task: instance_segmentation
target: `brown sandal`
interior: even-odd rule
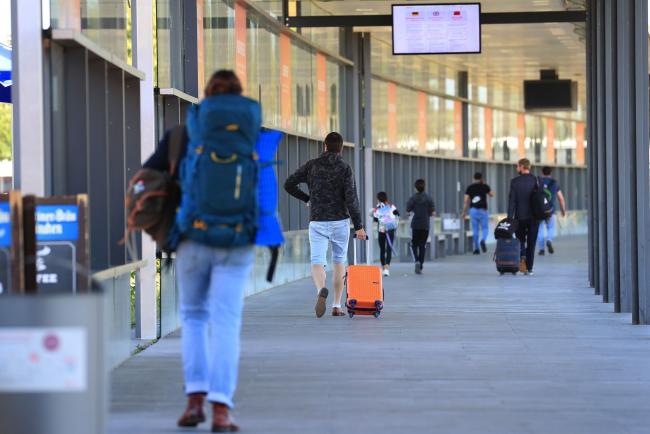
[[[343,316],[347,315],[342,311],[342,309],[337,307],[333,307],[332,310],[332,316]]]

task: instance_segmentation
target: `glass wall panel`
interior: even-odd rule
[[[325,89],[327,101],[327,130],[332,131],[340,131],[339,106],[339,95],[341,87],[340,79],[342,67],[338,64],[331,61],[327,61],[326,66],[326,89]]]
[[[371,47],[372,52],[371,59],[373,73],[392,78],[399,82],[451,95],[456,95],[456,71],[444,65],[432,62],[421,56],[393,56],[391,41],[373,36]]]
[[[277,17],[282,17],[282,0],[252,0],[253,4],[254,3],[263,10],[267,12],[272,16]]]
[[[486,147],[485,138],[485,108],[481,106],[470,105],[468,111],[469,133],[469,141],[468,143],[469,157],[474,158],[479,158],[484,159],[486,155],[485,151]]]
[[[388,137],[388,83],[374,78],[371,83],[372,101],[372,131],[373,147],[380,149],[390,149]]]
[[[270,126],[281,126],[280,91],[280,65],[278,61],[279,57],[279,35],[270,28],[264,19],[249,13],[249,28],[247,36],[248,45],[247,50],[248,59],[247,64],[248,76],[247,91],[249,95],[262,103],[263,117],[264,124]]]
[[[576,164],[575,156],[576,148],[576,122],[557,120],[555,122],[555,151],[557,164],[565,164],[569,165]]]
[[[493,136],[493,159],[500,161],[508,161],[516,159],[517,155],[517,146],[518,142],[517,131],[517,113],[495,109],[493,111],[493,123],[494,127]]]
[[[372,127],[373,147],[380,149],[448,156],[458,156],[456,147],[457,133],[457,100],[427,94],[396,83],[376,78],[372,80]],[[469,157],[473,158],[503,161],[514,161],[518,158],[520,134],[518,127],[519,112],[477,105],[469,103],[468,107]],[[524,114],[523,147],[525,157],[535,164],[576,164],[576,145],[577,123],[571,120],[553,119],[554,125],[552,137],[548,132],[549,118],[538,115]],[[420,94],[424,94],[424,108],[420,100]],[[486,122],[491,122],[491,129],[489,134]],[[549,151],[548,146],[553,146],[554,152]]]
[[[525,143],[526,157],[534,164],[543,162],[543,152],[542,145],[545,138],[545,128],[541,118],[537,116],[526,115],[525,120],[525,129],[526,133],[525,138]]]
[[[126,62],[132,64],[131,41],[131,4],[129,0],[82,0],[77,4],[63,0],[49,0],[50,26],[54,29],[65,29],[80,30],[86,36],[101,47]],[[74,7],[78,10],[68,10]]]
[[[156,86],[162,88],[175,88],[180,90],[184,90],[183,50],[183,18],[182,3],[177,1],[169,0],[157,0],[155,6],[156,19],[155,23],[156,47]]]
[[[104,48],[128,63],[131,63],[130,41],[131,31],[131,9],[129,0],[81,0],[81,27],[82,33]]]
[[[301,35],[315,43],[319,46],[334,53],[339,53],[339,28],[303,28],[295,30],[301,34]],[[310,1],[304,1],[289,0],[290,15],[327,15],[330,13],[318,5]],[[255,5],[273,17],[279,19],[282,15],[282,0],[250,0]]]
[[[401,86],[397,86],[396,112],[397,138],[396,149],[409,152],[417,152],[419,147],[418,128],[418,97],[417,92]]]
[[[294,93],[293,98],[293,124],[297,132],[304,134],[311,135],[315,133],[314,88],[315,76],[315,69],[313,65],[315,58],[310,51],[295,43],[292,43],[292,69],[293,89]]]
[[[303,28],[300,33],[305,37],[324,49],[334,53],[339,53],[340,49],[340,42],[339,40],[340,32],[338,28]]]
[[[243,82],[245,94],[260,101],[262,105],[264,125],[277,128],[286,128],[296,133],[312,136],[318,135],[326,130],[338,130],[340,126],[339,113],[340,86],[339,81],[341,65],[332,58],[318,52],[318,48],[290,36],[290,46],[285,54],[289,72],[283,79],[281,74],[283,58],[279,31],[272,18],[251,8],[235,7],[233,2],[226,0],[206,0],[204,8],[204,72],[206,79],[217,69],[232,69],[238,72]],[[330,38],[319,42],[326,42],[338,51],[338,31],[335,37],[329,28],[321,33]],[[283,119],[282,82],[289,85],[284,94],[288,101],[284,116],[289,119]],[[318,87],[319,76],[322,84],[319,92]],[[245,14],[245,29],[241,20]],[[318,63],[318,57],[325,60]],[[241,36],[245,30],[245,39]]]
[[[204,58],[205,76],[207,80],[214,71],[221,69],[235,69],[235,18],[234,9],[222,0],[206,0],[204,4]]]
[[[426,152],[439,155],[453,156],[456,148],[455,140],[454,117],[454,101],[435,96],[427,96],[427,131]]]

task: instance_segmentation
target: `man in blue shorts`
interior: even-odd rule
[[[317,292],[315,312],[318,319],[324,315],[326,308],[326,300],[329,292],[325,285],[328,243],[332,245],[333,278],[334,296],[332,307],[332,316],[344,316],[341,306],[344,279],[346,268],[351,219],[358,239],[367,239],[363,226],[353,173],[349,165],[342,159],[343,139],[339,133],[331,132],[325,139],[325,149],[321,156],[306,163],[286,180],[284,187],[289,194],[307,203],[310,208],[309,238],[311,253],[311,266],[312,276]],[[307,183],[309,195],[299,188],[300,183]]]

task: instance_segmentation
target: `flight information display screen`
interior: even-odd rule
[[[463,4],[426,4],[392,5],[392,24],[393,54],[452,54],[481,53],[481,42],[480,3],[465,3]]]

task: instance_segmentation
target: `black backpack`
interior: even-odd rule
[[[498,222],[494,232],[495,239],[512,239],[514,235],[518,228],[518,221],[514,219],[506,218]]]
[[[536,185],[533,190],[531,197],[531,205],[532,217],[537,220],[544,220],[548,219],[552,216],[553,210],[551,199],[547,194],[545,190],[540,184],[539,178],[536,178]]]

